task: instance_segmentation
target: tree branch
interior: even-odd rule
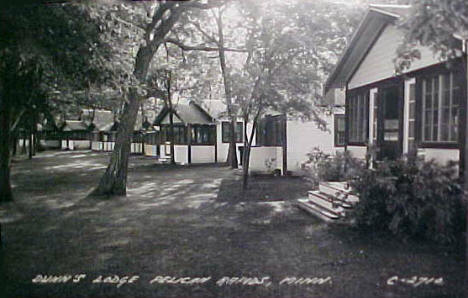
[[[199,45],[186,45],[181,42],[181,41],[174,39],[170,38],[166,38],[165,42],[173,44],[185,51],[218,51],[221,49],[225,51],[233,52],[237,52],[244,53],[248,51],[245,49],[223,48],[215,47],[211,47]]]
[[[206,32],[206,31],[201,28],[200,24],[195,22],[191,22],[192,25],[204,36],[211,42],[212,42],[219,46],[219,41],[213,36],[212,36]]]

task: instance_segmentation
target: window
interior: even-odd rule
[[[191,139],[192,144],[213,145],[215,144],[215,131],[216,127],[215,126],[203,125],[196,125],[198,126],[193,126],[192,129],[191,133],[192,141]]]
[[[256,133],[256,144],[259,146],[283,146],[283,135],[285,127],[285,120],[283,116],[267,116],[267,117],[259,121],[257,126]]]
[[[145,144],[152,145],[157,145],[158,143],[158,132],[148,132],[144,134],[144,140]]]
[[[360,93],[350,97],[348,101],[348,106],[347,113],[349,113],[349,143],[364,143],[367,141],[368,127],[368,93]]]
[[[174,136],[174,144],[182,145],[187,144],[186,130],[186,126],[175,125],[173,126]],[[171,141],[170,134],[170,126],[166,125],[162,126],[161,127],[161,141],[164,142],[169,142]]]
[[[230,122],[222,122],[222,142],[225,143],[229,143],[230,141]],[[242,143],[243,141],[243,124],[242,122],[238,122],[237,121],[235,130],[236,138],[236,143]]]
[[[335,141],[335,145],[336,147],[345,145],[345,115],[335,115],[335,127],[334,131]]]
[[[458,129],[459,107],[461,92],[461,87],[455,82],[454,73],[448,73],[427,78],[422,80],[422,141],[431,143],[438,142],[446,142],[455,143],[458,139]]]

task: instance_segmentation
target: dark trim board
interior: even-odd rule
[[[418,147],[419,148],[426,149],[460,149],[460,144],[458,143],[427,143],[421,142]]]
[[[285,177],[288,173],[287,153],[288,148],[287,137],[287,116],[285,115],[283,115],[283,119],[282,123],[283,123],[282,135],[283,143],[282,141],[283,149],[283,174]]]
[[[465,169],[468,167],[467,162],[466,156],[467,152],[466,153],[467,147],[466,149],[468,134],[467,136],[468,116],[468,79],[468,62],[468,57],[466,53],[461,60],[462,66],[462,73],[461,80],[463,80],[462,85],[462,98],[465,100],[462,100],[460,108],[459,119],[460,131],[459,136],[460,150],[459,154],[460,162],[459,173],[460,177],[464,177],[465,173]],[[465,176],[465,181],[468,181],[466,178]],[[466,185],[464,189],[468,188]]]

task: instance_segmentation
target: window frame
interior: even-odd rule
[[[200,145],[215,145],[216,141],[216,126],[212,125],[193,125],[190,132],[191,134],[191,140],[190,144],[195,146]],[[199,141],[198,138],[199,134],[199,130],[203,135],[207,135],[207,141]]]
[[[335,114],[334,117],[334,146],[337,147],[344,147],[346,144],[346,118],[345,114]],[[339,121],[343,121],[343,130],[338,130],[339,126]],[[339,142],[340,137],[339,139],[338,134],[341,133],[342,135],[342,142]]]
[[[459,148],[461,134],[460,123],[461,112],[463,97],[463,87],[459,79],[459,72],[455,71],[446,71],[420,77],[417,79],[420,87],[418,99],[420,102],[419,111],[415,111],[420,119],[419,127],[420,131],[419,138],[419,147],[424,148]],[[446,107],[444,104],[445,97],[444,96],[446,91],[445,84],[447,76],[450,76],[449,101],[448,109],[449,111],[448,118],[448,125],[442,125],[446,119],[443,112]],[[428,127],[431,127],[431,138],[426,138],[426,125],[426,112],[432,112],[431,122]],[[431,109],[427,109],[427,95],[432,94],[431,105]],[[446,140],[443,139],[443,126],[446,126],[448,135]],[[431,82],[432,89],[430,94],[426,89],[428,82]],[[457,133],[453,139],[451,138],[454,127]],[[452,115],[453,109],[456,109],[455,122]],[[434,116],[437,112],[437,123],[434,123]],[[435,78],[437,82],[437,90],[434,90]],[[458,96],[458,103],[454,104],[455,96]],[[437,103],[435,103],[435,98],[434,94],[437,94]],[[434,138],[435,130],[437,130],[436,134],[436,138]]]
[[[222,142],[223,143],[230,143],[230,127],[231,122],[227,121],[223,121],[221,126]],[[240,121],[237,121],[236,124],[235,132],[236,136],[236,143],[243,143],[244,139],[244,123]]]
[[[175,124],[173,125],[174,129],[174,145],[187,145],[188,143],[187,128],[185,125]],[[161,144],[163,144],[167,142],[170,142],[169,133],[170,129],[170,125],[165,124],[160,126],[161,128],[160,127],[161,133],[160,131]]]
[[[346,141],[347,145],[354,146],[364,146],[367,144],[369,136],[369,105],[370,91],[367,87],[366,89],[359,89],[348,91],[346,103],[346,114],[347,114],[345,123],[346,127]]]

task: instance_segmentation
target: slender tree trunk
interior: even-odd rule
[[[174,165],[175,163],[175,154],[174,149],[175,151],[174,140],[175,140],[174,135],[174,128],[173,115],[172,108],[171,106],[169,114],[170,126],[169,130],[170,136],[170,144],[171,160],[171,164]]]
[[[25,131],[22,131],[22,147],[21,154],[25,154],[27,153],[26,148],[26,138]]]
[[[37,120],[35,116],[34,115],[33,120],[34,118],[32,127],[33,137],[33,144],[32,149],[33,147],[33,156],[35,156],[38,150],[39,141],[38,139],[37,124]]]
[[[34,148],[33,141],[33,135],[32,128],[29,132],[28,136],[29,140],[29,144],[28,159],[32,159],[33,155],[34,155],[33,152]]]
[[[3,104],[4,107],[0,106],[0,202],[10,201],[13,200],[10,179],[10,169],[11,165],[10,146],[10,141],[11,135],[10,131],[11,109],[8,104]]]
[[[110,162],[105,173],[101,179],[98,187],[93,191],[92,195],[105,195],[109,196],[114,195],[126,195],[126,187],[129,155],[131,147],[131,142],[139,106],[139,101],[136,89],[130,89],[129,100],[125,106],[123,115],[118,128],[114,150],[111,156]]]
[[[220,65],[222,73],[224,85],[228,115],[230,119],[231,124],[230,128],[231,136],[229,144],[228,159],[229,164],[231,168],[238,168],[238,163],[236,151],[236,134],[235,136],[236,118],[237,118],[233,110],[232,94],[230,84],[229,73],[227,67],[224,46],[224,37],[222,17],[221,11],[217,18],[217,22],[219,39],[218,44]]]
[[[174,122],[173,115],[174,117],[174,108],[172,102],[172,94],[171,90],[172,76],[171,72],[169,70],[168,76],[166,81],[167,93],[167,104],[169,108],[169,117],[170,125],[169,129],[170,139],[171,165],[175,165],[175,145]]]
[[[17,133],[14,133],[12,139],[13,137],[12,146],[12,156],[16,156],[17,152],[18,138]]]
[[[259,116],[259,112],[255,118],[254,118],[252,127],[251,132],[249,137],[247,137],[247,125],[245,124],[244,132],[245,136],[244,141],[243,164],[243,177],[242,190],[245,191],[248,189],[248,180],[249,174],[250,156],[251,148],[253,141],[254,134],[257,126]],[[248,124],[248,119],[245,119],[244,122]]]
[[[464,159],[465,157],[464,164],[464,186],[465,194],[464,192],[465,210],[465,235],[466,247],[468,247],[468,236],[466,231],[468,228],[468,137],[465,137],[465,152]],[[465,82],[466,82],[465,89],[465,96],[466,96],[465,100],[468,107],[468,54],[465,52],[465,77],[466,75]],[[465,134],[468,134],[468,111],[465,111]],[[468,259],[468,249],[465,249],[466,259]],[[468,40],[465,40],[466,47],[464,48],[468,48]]]

